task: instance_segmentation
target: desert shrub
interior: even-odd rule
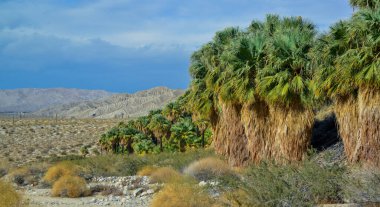
[[[69,175],[65,175],[61,177],[53,184],[52,191],[52,195],[55,196],[66,197],[75,198],[89,195],[90,193],[89,189],[87,187],[86,181],[82,178],[78,176]]]
[[[155,170],[150,176],[150,181],[153,183],[161,183],[176,182],[181,180],[182,178],[181,174],[177,171],[170,167],[163,167]]]
[[[199,180],[208,180],[222,178],[220,177],[231,175],[233,174],[233,172],[227,163],[217,158],[211,157],[207,157],[192,163],[184,170],[184,174],[192,176]]]
[[[144,167],[136,173],[138,174],[136,175],[143,176],[151,176],[158,168],[159,167],[151,166],[146,166]]]
[[[121,176],[136,175],[139,169],[141,169],[145,166],[154,165],[160,167],[164,167],[169,166],[177,170],[181,171],[188,165],[196,160],[214,155],[214,151],[210,150],[194,150],[181,153],[166,153],[139,155],[117,155],[113,154],[96,156],[83,158],[84,157],[75,157],[75,159],[70,159],[73,157],[67,157],[68,161],[73,164],[80,166],[81,170],[86,173],[96,176]]]
[[[75,175],[79,173],[79,171],[78,167],[68,162],[62,162],[50,167],[43,178],[43,180],[51,184],[58,180],[61,177],[68,175]]]
[[[82,172],[96,176],[122,176],[135,175],[139,169],[143,166],[145,166],[147,162],[141,157],[137,156],[115,155],[109,154],[111,155],[103,155],[85,158],[73,160],[69,162],[81,167]]]
[[[22,205],[22,199],[21,195],[18,194],[12,186],[12,185],[1,180],[0,181],[0,207],[21,207]]]
[[[195,185],[184,183],[185,184],[171,183],[173,184],[168,184],[159,192],[154,196],[150,207],[159,207],[163,206],[168,207],[209,207],[213,205],[213,200],[208,196],[208,192],[205,191],[201,188]]]
[[[245,178],[243,182],[241,182],[242,188],[247,194],[241,198],[240,202],[246,205],[251,206],[263,205],[268,206],[314,206],[315,204],[326,203],[337,203],[342,202],[342,191],[341,187],[344,182],[344,168],[337,166],[326,166],[322,167],[315,163],[310,161],[305,161],[302,165],[298,166],[292,165],[280,165],[264,163],[254,167],[250,167],[244,176]]]

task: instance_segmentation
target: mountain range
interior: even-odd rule
[[[147,114],[151,110],[162,108],[168,103],[174,100],[184,93],[184,90],[175,90],[164,87],[158,87],[130,94],[114,93],[101,90],[93,90],[71,89],[60,88],[50,89],[26,89],[0,90],[0,112],[26,112],[31,115],[36,117],[55,116],[70,118],[119,118],[136,117]]]

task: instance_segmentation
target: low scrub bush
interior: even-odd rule
[[[206,180],[217,179],[226,176],[232,176],[233,172],[229,165],[223,161],[217,158],[211,157],[207,157],[192,163],[184,170],[184,174],[194,177],[199,180]]]
[[[153,172],[152,173],[150,176],[150,179],[152,183],[163,183],[174,182],[178,182],[182,180],[182,175],[177,171],[172,168],[168,167],[161,167],[163,168],[159,168]]]
[[[79,172],[79,168],[71,163],[67,162],[62,162],[50,167],[43,178],[43,180],[51,184],[52,184],[60,178],[67,175],[72,175],[70,176],[77,175]]]
[[[0,207],[19,207],[23,206],[22,202],[22,198],[15,190],[12,185],[1,180],[0,181]]]
[[[314,206],[315,204],[338,203],[342,202],[342,191],[341,187],[344,183],[344,168],[336,166],[327,166],[321,167],[316,163],[309,161],[304,161],[306,162],[299,166],[291,165],[280,165],[263,163],[262,165],[252,167],[246,172],[244,182],[241,182],[242,188],[246,193],[240,195],[241,203],[248,206],[258,206],[262,205],[267,206]]]
[[[75,159],[71,159],[71,157],[66,157],[69,159],[68,162],[80,166],[81,170],[86,173],[96,176],[121,176],[136,175],[140,169],[141,169],[145,166],[152,166],[165,167],[169,166],[177,170],[181,171],[187,166],[191,163],[202,158],[207,157],[214,155],[214,151],[210,150],[195,150],[182,153],[161,153],[153,155],[152,154],[142,155],[104,155],[82,158],[84,157],[76,157]]]
[[[65,175],[61,177],[53,184],[52,191],[52,195],[55,196],[66,197],[75,198],[90,195],[90,191],[87,187],[86,181],[82,178],[78,176],[69,175]]]
[[[208,207],[213,206],[213,200],[208,196],[208,192],[197,186],[187,183],[180,184],[176,183],[172,183],[164,186],[164,188],[154,196],[150,207],[163,207],[161,206],[170,207]]]
[[[143,176],[151,176],[158,168],[159,167],[151,166],[146,166],[144,167],[136,173],[138,174],[136,175]]]

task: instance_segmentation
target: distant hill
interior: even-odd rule
[[[117,94],[91,101],[84,101],[76,103],[64,104],[54,106],[43,109],[33,113],[34,115],[41,116],[55,116],[56,114],[61,117],[72,118],[70,117],[81,118],[106,118],[125,117],[123,118],[132,117],[136,117],[147,114],[150,110],[162,108],[164,106],[168,103],[176,99],[185,92],[182,90],[174,90],[164,87],[158,87],[143,91],[132,94]]]
[[[57,88],[47,89],[27,88],[22,89],[6,90],[0,90],[0,112],[31,112],[39,110],[48,107],[59,104],[67,104],[77,102],[86,101],[90,101],[111,96],[113,93],[101,90],[87,90],[77,89]]]

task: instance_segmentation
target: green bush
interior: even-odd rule
[[[246,196],[242,198],[241,202],[249,206],[265,205],[266,206],[314,206],[315,204],[328,203],[341,203],[343,194],[341,187],[344,185],[344,175],[345,169],[338,166],[327,166],[321,167],[316,162],[306,161],[304,163],[298,166],[294,165],[280,165],[264,163],[254,167],[250,167],[245,174],[244,182],[241,183],[246,194]]]

